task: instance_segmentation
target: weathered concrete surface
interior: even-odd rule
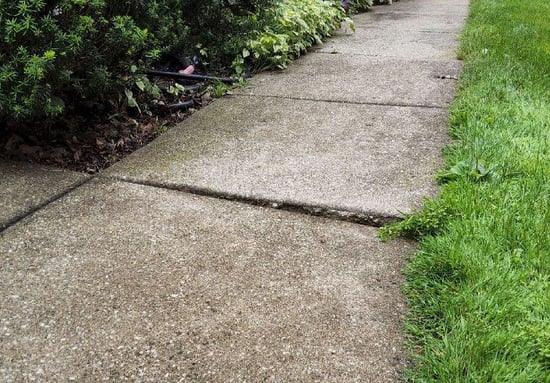
[[[0,230],[4,228],[13,221],[33,211],[42,205],[71,189],[88,178],[88,176],[83,174],[51,168],[38,165],[0,160]]]
[[[145,148],[110,168],[106,174],[131,180],[183,188],[187,186],[254,200],[264,200],[362,213],[378,217],[396,216],[401,212],[411,212],[422,200],[422,196],[433,196],[438,189],[432,180],[436,168],[441,164],[440,149],[447,141],[447,112],[437,109],[359,105],[267,98],[238,97],[219,101],[194,115],[183,124],[167,133]]]
[[[219,101],[198,113],[148,147],[112,167],[105,174],[117,178],[178,188],[186,188],[216,195],[356,213],[379,217],[388,217],[410,212],[420,204],[424,196],[433,196],[437,189],[432,179],[436,169],[441,165],[440,149],[448,142],[446,108],[453,98],[461,64],[454,56],[458,26],[462,24],[467,2],[459,0],[460,12],[456,15],[445,6],[422,0],[419,4],[403,1],[396,7],[377,7],[373,13],[357,18],[371,18],[370,29],[361,26],[356,36],[342,37],[329,41],[320,51],[335,45],[343,54],[312,53],[298,60],[285,71],[263,73],[253,78],[250,87],[237,96]],[[380,32],[391,31],[395,39],[369,39],[368,34],[380,27]],[[453,30],[445,29],[448,20],[452,20]],[[432,28],[428,25],[435,20],[440,20]],[[408,13],[413,8],[419,10],[417,14]],[[398,17],[392,15],[391,9],[396,9]]]
[[[251,95],[271,96],[301,99],[361,103],[368,103],[438,107],[446,107],[454,98],[456,81],[442,80],[441,76],[457,77],[461,69],[461,63],[457,61],[410,61],[394,58],[373,57],[360,55],[341,55],[311,54],[298,59],[288,70],[262,73],[251,80],[251,88],[244,93]]]
[[[374,56],[378,57],[397,58],[402,57],[413,58],[417,60],[445,60],[454,59],[456,56],[455,50],[448,47],[456,48],[458,44],[454,34],[446,33],[436,33],[420,31],[415,32],[401,31],[388,34],[385,30],[377,29],[373,31],[365,29],[357,29],[353,35],[349,36],[342,31],[343,36],[339,35],[331,39],[325,44],[321,45],[315,52],[338,55],[345,54]],[[365,44],[364,39],[372,39],[378,43],[375,44]]]
[[[398,382],[403,363],[401,321],[405,308],[400,293],[404,257],[414,250],[412,244],[401,240],[381,245],[373,228],[197,196],[140,185],[93,180],[0,234],[0,381],[5,382],[99,382],[104,381],[165,382]]]

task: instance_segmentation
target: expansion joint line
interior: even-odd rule
[[[420,108],[431,109],[435,109],[446,110],[449,108],[447,106],[435,105],[411,104],[405,103],[394,103],[372,102],[365,102],[351,101],[337,100],[323,99],[305,98],[288,96],[270,95],[244,94],[236,94],[236,96],[241,97],[246,97],[267,98],[287,100],[306,101],[323,102],[339,104],[348,105],[366,105],[377,106],[400,107]]]
[[[186,193],[199,196],[231,201],[256,206],[298,213],[313,216],[348,222],[375,227],[380,227],[392,223],[402,220],[397,216],[383,216],[359,212],[347,211],[312,205],[303,205],[281,201],[272,200],[235,195],[204,188],[187,185],[159,183],[159,182],[130,179],[126,177],[116,176],[107,176],[107,178],[122,182],[175,191]]]
[[[7,229],[40,210],[60,199],[76,189],[86,184],[97,177],[93,176],[77,182],[62,192],[59,193],[50,198],[45,201],[18,215],[3,224],[0,224],[0,235]]]

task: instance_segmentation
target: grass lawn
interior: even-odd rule
[[[550,0],[472,0],[468,22],[461,38],[460,56],[466,61],[456,100],[451,108],[451,134],[457,140],[445,150],[447,168],[438,176],[443,185],[440,199],[426,202],[424,210],[395,226],[383,230],[381,235],[406,234],[420,238],[421,248],[406,272],[408,279],[406,292],[411,306],[407,326],[417,363],[408,373],[409,381],[417,382],[550,382]]]

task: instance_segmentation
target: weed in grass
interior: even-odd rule
[[[500,177],[493,167],[486,168],[483,164],[477,161],[476,162],[464,161],[460,161],[446,172],[440,174],[437,178],[440,183],[444,183],[456,180],[460,178],[466,178],[474,182],[478,182],[496,180]]]
[[[401,236],[417,239],[429,235],[435,235],[441,231],[452,214],[446,205],[440,204],[438,200],[425,199],[423,209],[413,214],[406,214],[404,220],[381,228],[379,232],[379,236],[383,242]]]

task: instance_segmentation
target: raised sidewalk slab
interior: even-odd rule
[[[0,161],[0,230],[28,214],[32,212],[80,184],[90,177],[83,174],[19,162],[4,161]]]
[[[0,286],[2,290],[0,309],[0,377],[3,382],[43,381],[62,382],[140,381],[147,382],[207,381],[212,382],[398,382],[404,362],[401,350],[400,324],[405,308],[400,293],[404,259],[413,249],[411,242],[399,241],[381,245],[374,229],[364,226],[127,183],[93,180],[0,234]]]
[[[388,218],[417,208],[423,196],[434,196],[437,188],[432,178],[436,168],[441,164],[440,149],[447,141],[447,112],[439,109],[412,108],[347,104],[273,98],[235,97],[220,100],[194,115],[184,123],[168,132],[151,144],[109,169],[105,174],[128,180],[180,189],[198,189],[203,193],[232,196],[244,199],[351,212],[368,217]]]

